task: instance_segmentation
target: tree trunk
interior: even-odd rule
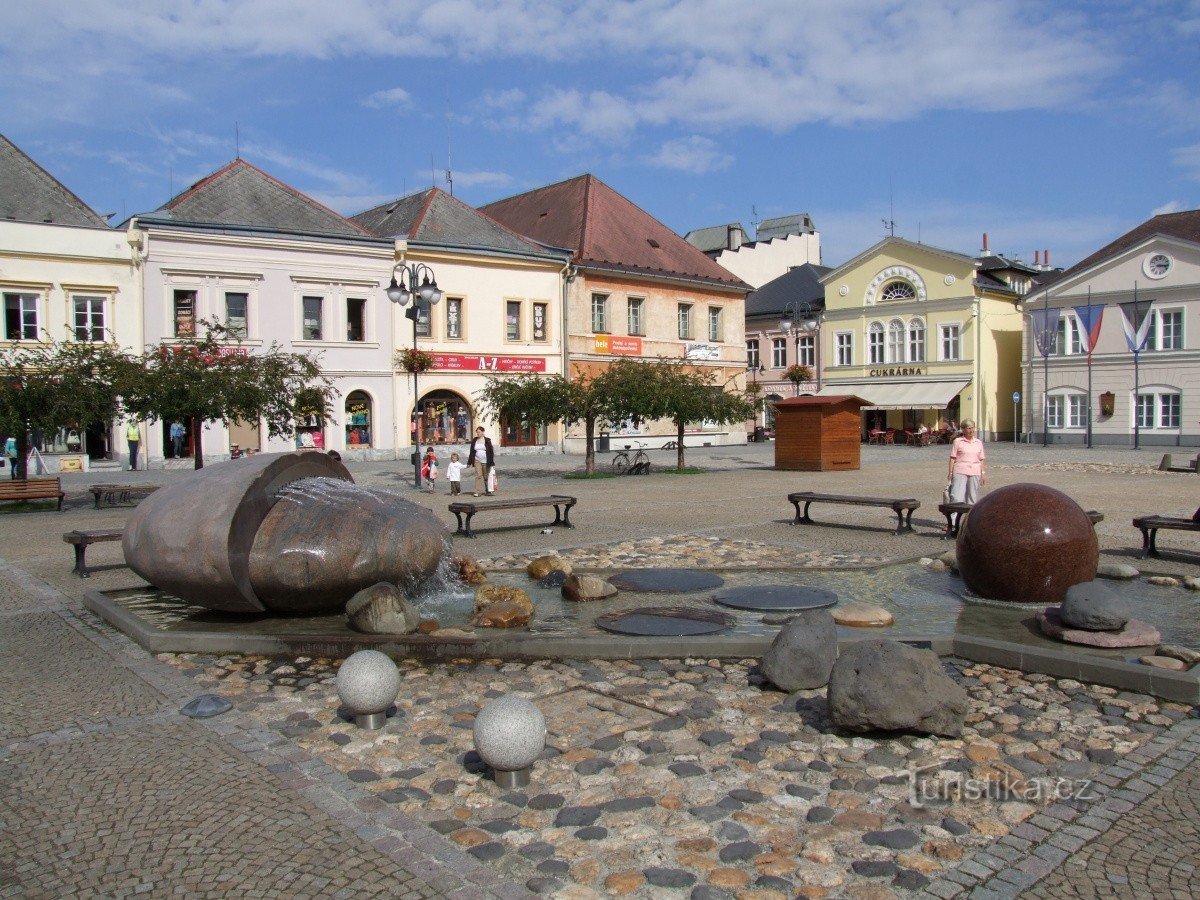
[[[595,417],[587,417],[585,420],[585,439],[586,443],[585,456],[585,473],[590,476],[595,473],[595,458],[594,445]]]
[[[21,429],[17,437],[17,458],[12,461],[15,468],[17,478],[25,480],[28,476],[29,432],[27,427]]]
[[[190,424],[193,437],[194,455],[194,469],[200,469],[204,466],[202,444],[202,421],[194,417],[190,417]]]
[[[684,431],[685,427],[685,423],[681,420],[676,422],[677,430],[677,470],[682,471],[685,467]]]

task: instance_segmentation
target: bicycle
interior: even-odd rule
[[[628,444],[624,445],[624,449],[615,454],[612,463],[612,470],[619,475],[649,474],[650,466],[650,459],[644,451],[645,444],[641,442],[636,442],[639,446],[631,460],[629,452],[632,446]]]

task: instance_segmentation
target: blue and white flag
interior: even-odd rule
[[[1043,357],[1047,357],[1054,352],[1057,337],[1058,327],[1061,312],[1060,308],[1051,308],[1046,305],[1041,308],[1034,308],[1030,312],[1031,327],[1037,349]]]
[[[1138,353],[1144,349],[1152,322],[1150,314],[1152,303],[1147,301],[1144,305],[1136,301],[1119,304],[1122,314],[1122,324],[1128,347],[1131,352]]]

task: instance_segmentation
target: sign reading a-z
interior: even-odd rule
[[[507,372],[530,373],[546,372],[546,357],[494,356],[467,354],[454,354],[432,353],[432,369],[446,371],[479,372]]]

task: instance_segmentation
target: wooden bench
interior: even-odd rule
[[[788,495],[788,500],[794,504],[797,513],[792,524],[813,524],[813,520],[809,517],[809,507],[814,503],[831,503],[835,504],[884,507],[892,509],[898,517],[896,535],[912,531],[911,518],[913,511],[920,507],[920,502],[913,498],[884,498],[804,492],[796,492]],[[805,504],[802,513],[800,503]]]
[[[94,498],[96,510],[100,508],[102,503],[107,506],[133,505],[160,488],[156,485],[96,485],[89,488]]]
[[[963,502],[943,503],[938,505],[938,510],[946,517],[946,537],[957,537],[962,519],[971,509],[973,505]],[[1090,510],[1086,513],[1094,526],[1104,520],[1104,515],[1096,510]]]
[[[58,499],[58,510],[62,511],[62,504],[65,495],[61,487],[61,480],[57,477],[51,478],[19,479],[0,480],[0,501],[24,501],[40,499]]]
[[[478,501],[456,501],[449,504],[449,510],[455,514],[458,524],[455,534],[460,534],[466,537],[475,537],[471,525],[473,517],[478,513],[483,511],[513,509],[532,507],[553,506],[555,510],[555,519],[549,526],[561,525],[567,528],[575,527],[569,522],[569,512],[578,500],[574,497],[561,495],[550,496]],[[466,516],[464,528],[463,515]]]
[[[1161,529],[1191,531],[1200,531],[1200,524],[1190,518],[1172,517],[1157,515],[1151,515],[1132,519],[1132,524],[1141,530],[1143,541],[1142,559],[1147,556],[1156,557],[1160,556],[1156,546],[1156,540],[1157,532]]]
[[[90,578],[90,571],[85,561],[87,547],[93,543],[115,541],[121,540],[124,529],[102,529],[98,530],[76,530],[63,533],[63,541],[74,546],[75,558],[75,566],[72,572],[82,578]]]

